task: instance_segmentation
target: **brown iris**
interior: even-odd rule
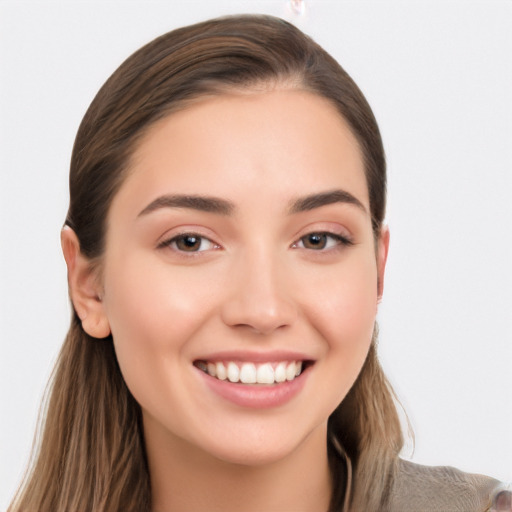
[[[191,252],[198,251],[201,245],[202,238],[200,236],[192,235],[184,235],[176,238],[175,241],[176,247],[181,251]]]
[[[321,233],[312,233],[302,238],[304,248],[309,249],[323,249],[327,246],[328,235]]]

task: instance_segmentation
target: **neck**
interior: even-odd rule
[[[279,460],[257,465],[235,464],[220,460],[185,441],[172,438],[168,432],[160,435],[153,431],[149,436],[145,427],[146,445],[151,481],[153,512],[172,512],[184,510],[191,512],[221,512],[262,512],[281,512],[286,509],[301,512],[324,512],[328,511],[331,494],[331,478],[327,459],[326,425],[321,425],[291,453]]]

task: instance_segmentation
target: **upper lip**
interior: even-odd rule
[[[219,351],[212,353],[206,354],[196,358],[195,361],[215,362],[220,361],[234,361],[260,363],[270,362],[295,361],[314,361],[314,358],[309,355],[300,352],[287,350],[259,351],[235,350],[231,350],[229,351]]]

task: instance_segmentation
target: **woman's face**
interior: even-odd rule
[[[110,326],[120,367],[127,385],[142,408],[147,442],[158,439],[180,449],[193,449],[230,462],[256,464],[278,460],[309,439],[325,440],[327,419],[352,386],[362,366],[371,341],[378,301],[378,274],[383,272],[388,236],[382,236],[376,256],[363,163],[358,144],[342,118],[328,101],[306,92],[279,90],[271,92],[220,96],[203,100],[152,125],[133,156],[129,175],[110,207],[104,260],[102,310]]]

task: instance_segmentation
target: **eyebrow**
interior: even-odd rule
[[[157,198],[149,204],[139,213],[138,217],[145,215],[162,208],[186,208],[223,215],[229,215],[236,209],[234,204],[226,200],[214,197],[191,195],[164,195]]]
[[[363,204],[353,195],[346,191],[339,189],[330,191],[314,194],[299,198],[292,201],[289,207],[289,213],[292,214],[312,210],[327,205],[335,203],[344,203],[353,205],[357,207],[365,213],[367,213],[367,211]]]
[[[195,210],[223,215],[231,215],[236,208],[232,202],[216,197],[193,195],[164,195],[157,198],[147,205],[138,215],[138,217],[143,216],[160,209],[165,208],[186,208]],[[335,203],[342,203],[354,205],[366,213],[366,209],[362,203],[354,196],[350,193],[340,189],[313,194],[295,199],[289,204],[288,214],[294,214],[315,209],[327,205]]]

